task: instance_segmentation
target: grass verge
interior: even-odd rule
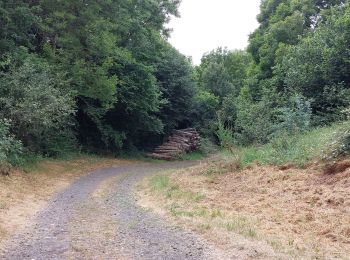
[[[256,228],[257,219],[251,216],[247,216],[238,212],[233,212],[224,208],[211,199],[212,194],[203,186],[199,188],[200,183],[208,183],[210,176],[198,176],[190,181],[187,177],[188,172],[180,171],[167,171],[153,176],[144,180],[138,187],[138,192],[139,204],[160,214],[179,225],[184,226],[189,229],[200,233],[220,247],[229,251],[233,249],[239,250],[240,254],[239,258],[245,259],[254,249],[257,254],[274,259],[276,255],[267,243],[259,241],[257,243],[257,238],[260,237]],[[238,243],[234,246],[229,242],[234,240]],[[194,185],[192,188],[189,182]],[[187,183],[187,185],[182,184]]]
[[[305,259],[350,259],[350,253],[350,185],[350,161],[343,157],[336,163],[330,162],[331,168],[319,161],[327,157],[340,147],[344,151],[344,146],[337,138],[350,127],[348,122],[314,130],[294,136],[283,136],[273,142],[261,147],[238,148],[232,153],[224,153],[211,157],[196,167],[187,170],[163,173],[144,180],[140,185],[138,192],[140,205],[165,216],[171,221],[201,234],[208,239],[228,250],[237,249],[236,251],[259,252],[252,258],[269,259],[280,258]]]
[[[321,128],[317,128],[301,134],[291,136],[289,135],[283,135],[273,140],[267,144],[259,147],[255,146],[247,147],[239,147],[234,152],[238,154],[240,158],[241,166],[244,168],[253,163],[257,163],[265,165],[278,165],[291,164],[302,167],[311,161],[320,160],[329,156],[334,151],[332,150],[338,148],[333,146],[336,144],[336,139],[339,134],[349,129],[350,129],[350,122],[345,122],[343,123],[335,124],[331,126]]]

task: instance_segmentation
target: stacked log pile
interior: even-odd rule
[[[172,134],[164,144],[156,148],[154,152],[147,155],[150,157],[156,159],[169,160],[173,160],[186,153],[189,153],[198,150],[200,146],[200,137],[197,131],[193,128],[188,128],[186,129],[178,130],[174,130]]]

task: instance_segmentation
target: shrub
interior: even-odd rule
[[[331,160],[350,155],[350,130],[348,129],[344,129],[336,134],[334,137],[334,141],[331,146],[331,152],[325,156],[325,159],[330,160]]]
[[[12,165],[17,165],[20,163],[21,159],[22,149],[22,145],[20,141],[16,140],[14,136],[10,134],[9,130],[10,126],[10,122],[7,120],[2,119],[1,121],[0,119],[0,166],[9,163]]]
[[[205,137],[201,138],[201,143],[199,151],[201,154],[206,155],[206,156],[214,153],[217,152],[218,148],[219,147],[215,144],[214,144],[213,140],[212,140],[208,138]]]
[[[75,103],[71,91],[68,90],[64,84],[67,83],[62,76],[57,73],[53,72],[49,64],[36,57],[27,56],[22,65],[17,65],[5,73],[0,73],[0,118],[7,118],[11,120],[11,130],[15,134],[16,138],[22,141],[25,147],[34,152],[44,152],[52,138],[52,134],[58,135],[63,131],[67,131],[70,127],[72,116],[75,112]]]
[[[311,110],[310,102],[301,96],[299,95],[294,95],[289,99],[288,106],[282,108],[276,109],[279,113],[278,117],[280,122],[274,126],[274,131],[275,131],[274,135],[278,135],[280,131],[282,133],[286,132],[291,134],[295,134],[309,129],[310,127],[312,111]]]
[[[219,140],[220,144],[221,147],[231,151],[233,148],[234,144],[234,140],[233,133],[232,129],[228,128],[227,129],[219,118],[218,121],[218,125],[217,136]]]
[[[268,138],[271,133],[273,124],[272,118],[273,108],[270,100],[267,95],[263,97],[260,101],[255,102],[252,97],[250,91],[247,87],[243,87],[241,91],[240,95],[237,100],[237,118],[235,124],[235,136],[239,144],[247,145],[255,143],[256,144],[262,144],[267,142]]]

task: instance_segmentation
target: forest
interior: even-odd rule
[[[285,135],[292,135],[348,119],[350,112],[350,5],[348,1],[336,0],[262,0],[258,18],[259,28],[249,36],[249,45],[246,50],[231,50],[219,48],[204,55],[199,66],[194,66],[189,58],[183,55],[167,42],[171,30],[166,26],[172,17],[178,16],[179,0],[115,0],[103,1],[81,0],[0,0],[0,162],[21,166],[30,156],[60,157],[77,151],[100,154],[116,154],[150,150],[160,143],[175,129],[195,127],[204,138],[225,147],[236,146],[259,146]]]

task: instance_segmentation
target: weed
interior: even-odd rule
[[[249,228],[246,234],[247,236],[253,238],[257,237],[257,234],[255,230],[251,228]]]
[[[213,209],[211,212],[211,218],[222,218],[223,216],[223,214],[220,209]]]
[[[128,228],[131,229],[136,229],[136,228],[138,224],[138,222],[134,220],[135,221],[130,221],[132,222],[128,223]]]
[[[218,157],[215,161],[209,162],[208,166],[203,173],[204,175],[211,176],[223,175],[224,174],[234,172],[239,170],[241,162],[240,161],[240,157],[236,154],[228,154],[224,152],[221,152],[219,159]]]
[[[156,191],[163,190],[169,186],[169,181],[170,183],[169,177],[165,175],[157,175],[152,177],[151,176],[149,183],[150,181],[150,186],[153,191]]]
[[[168,184],[167,186],[168,188],[165,193],[165,197],[170,199],[171,198],[178,196],[181,192],[178,185],[172,185]]]
[[[194,212],[182,210],[180,206],[176,203],[172,203],[169,208],[170,213],[174,216],[179,217],[194,217],[195,215],[195,213]]]
[[[215,145],[213,141],[208,138],[201,138],[201,144],[199,152],[205,156],[207,156],[213,154],[217,152],[219,147],[216,145]]]
[[[230,128],[225,127],[224,123],[219,119],[218,120],[218,125],[217,136],[220,142],[220,146],[230,151],[233,151],[234,147],[234,143],[233,130]]]
[[[197,211],[196,215],[200,217],[207,217],[208,215],[209,214],[207,210],[202,208],[203,209],[201,209],[198,211]]]
[[[6,202],[1,202],[0,200],[0,209],[3,210],[8,209],[8,206]]]
[[[225,223],[224,226],[228,231],[234,231],[232,232],[242,233],[242,231],[246,226],[246,221],[243,219],[239,218]]]
[[[169,211],[174,215],[176,215],[177,210],[179,207],[180,206],[176,203],[172,203],[169,207]]]
[[[194,193],[192,198],[194,202],[199,202],[203,200],[204,198],[205,200],[205,195],[200,193]]]
[[[224,222],[221,226],[230,232],[234,232],[242,235],[246,237],[255,238],[257,237],[257,234],[255,230],[251,225],[246,218],[241,216],[239,216],[232,218],[230,221]]]
[[[207,224],[199,224],[198,227],[200,230],[210,230],[212,228],[211,225],[206,223]]]
[[[294,239],[289,239],[288,242],[288,246],[294,246],[294,242],[295,243]]]
[[[205,158],[205,154],[200,151],[196,151],[196,152],[189,153],[181,155],[179,158],[180,160],[189,161],[194,161],[201,160]]]
[[[267,243],[273,247],[276,251],[281,251],[281,248],[283,248],[283,246],[281,242],[276,240],[270,239],[271,240],[267,240]]]

